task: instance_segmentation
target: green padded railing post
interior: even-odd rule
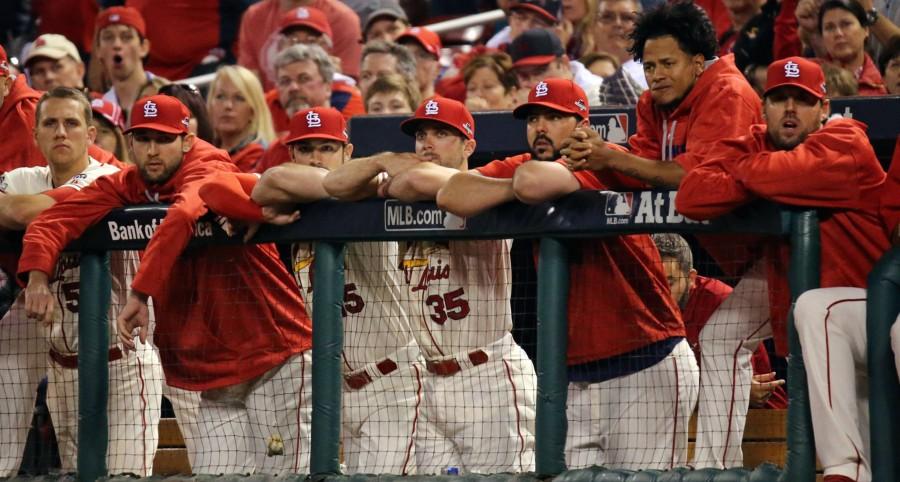
[[[106,459],[108,440],[108,419],[107,415],[109,330],[107,316],[110,302],[111,284],[107,253],[86,252],[81,254],[80,263],[78,354],[79,358],[78,397],[79,403],[77,469],[79,480],[92,481],[107,475]]]
[[[900,309],[900,248],[894,247],[878,262],[868,278],[867,326],[868,350],[868,366],[870,395],[871,445],[872,481],[900,481],[900,417],[896,410],[900,394],[900,388],[891,344],[890,331]]]
[[[539,476],[554,476],[566,470],[565,447],[567,421],[566,414],[567,388],[568,384],[566,359],[567,345],[567,303],[569,287],[569,275],[567,249],[561,240],[544,238],[540,243],[540,254],[537,275],[538,282],[537,305],[538,324],[537,365],[538,391],[536,421],[536,471]]]
[[[787,442],[788,450],[786,464],[780,480],[788,482],[801,482],[814,481],[816,476],[816,459],[805,367],[803,362],[802,349],[793,319],[793,305],[799,295],[808,290],[819,287],[820,279],[820,242],[818,220],[816,211],[802,211],[791,214],[791,232],[790,236],[791,250],[789,277],[792,303],[788,321],[789,350],[788,365],[789,402],[787,426]]]
[[[312,413],[310,474],[338,474],[340,470],[339,454],[340,444],[342,372],[341,367],[341,355],[343,343],[343,329],[342,310],[344,290],[344,270],[343,243],[319,242],[315,244],[313,314]]]

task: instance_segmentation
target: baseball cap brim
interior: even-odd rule
[[[547,65],[553,61],[558,57],[555,55],[542,55],[536,56],[525,57],[513,63],[513,68],[525,67],[532,66],[540,66]]]
[[[318,33],[322,35],[326,34],[319,25],[312,22],[301,20],[297,20],[285,25],[279,29],[279,33],[283,33],[286,31],[291,30],[297,28],[305,28],[313,31]]]
[[[434,122],[446,125],[447,126],[458,132],[467,139],[473,138],[458,128],[459,127],[447,121],[436,118],[421,118],[415,117],[402,121],[400,125],[401,131],[410,136],[414,137],[419,125],[424,122]]]
[[[542,102],[529,102],[516,107],[513,111],[513,116],[518,119],[526,119],[534,107],[544,107],[556,111],[564,113],[577,115],[580,117],[587,117],[576,109],[568,109],[554,103]]]
[[[289,144],[304,140],[310,139],[331,140],[337,141],[343,143],[347,143],[348,139],[333,135],[327,134],[313,133],[309,133],[298,136],[290,138],[285,140],[285,144]]]
[[[412,41],[419,45],[427,52],[436,58],[439,58],[439,54],[435,46],[426,44],[424,41],[415,35],[408,33],[406,33],[399,36],[395,41],[398,44],[404,41]]]
[[[531,11],[538,14],[545,19],[552,23],[557,23],[558,19],[554,15],[540,7],[536,5],[525,3],[518,3],[520,4],[515,4],[509,7],[510,10],[522,9]]]
[[[187,134],[189,130],[185,129],[177,129],[167,125],[158,123],[147,123],[143,124],[137,125],[130,127],[123,132],[128,133],[135,131],[143,129],[148,130],[153,130],[166,133],[173,134]]]
[[[55,60],[59,60],[69,55],[65,51],[51,47],[37,47],[30,52],[24,61],[25,66],[30,63],[30,62],[39,58],[47,58]]]
[[[766,96],[770,94],[771,92],[783,87],[792,86],[800,89],[812,95],[816,98],[820,100],[824,99],[826,95],[811,88],[806,85],[800,83],[790,82],[786,82],[771,87],[765,90],[763,95]]]

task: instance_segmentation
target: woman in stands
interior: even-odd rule
[[[559,36],[566,46],[567,55],[572,59],[576,59],[594,50],[595,46],[594,41],[593,27],[598,7],[598,0],[562,0],[561,11],[561,28],[563,33]]]
[[[367,114],[412,114],[422,99],[416,83],[407,81],[404,77],[398,74],[390,74],[377,77],[367,90],[364,100]]]
[[[188,130],[202,140],[212,143],[214,140],[213,130],[209,120],[209,115],[206,106],[206,101],[198,88],[192,84],[182,84],[175,83],[165,85],[159,89],[159,93],[177,98],[187,107],[191,115]]]
[[[120,107],[116,104],[105,100],[101,98],[96,98],[91,100],[91,107],[94,114],[91,121],[91,125],[96,129],[96,137],[93,143],[107,151],[114,154],[117,159],[125,163],[130,163],[130,158],[123,133],[124,123],[124,115]]]
[[[883,95],[887,93],[881,76],[874,62],[865,50],[865,43],[870,31],[866,13],[862,6],[854,0],[827,0],[822,5],[819,12],[818,23],[827,55],[826,61],[848,70],[854,75],[858,83],[859,95]]]
[[[466,86],[466,107],[471,111],[498,110],[509,110],[517,105],[516,97],[518,89],[517,79],[512,69],[512,60],[509,55],[503,52],[493,52],[476,56],[466,63],[462,70],[464,82]]]
[[[261,84],[256,76],[248,69],[235,65],[228,65],[218,69],[209,90],[207,105],[215,137],[215,145],[229,153],[233,162],[244,172],[252,172],[257,162],[264,152],[269,143],[276,139],[270,111],[266,104]]]

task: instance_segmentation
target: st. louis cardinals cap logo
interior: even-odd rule
[[[143,107],[143,114],[145,118],[154,118],[158,116],[158,109],[157,105],[152,101],[147,101]]]
[[[322,126],[322,122],[320,117],[318,113],[313,111],[311,111],[306,114],[307,127],[312,128],[318,128]]]
[[[301,19],[305,19],[309,17],[309,11],[305,8],[298,8],[296,12],[296,18]]]
[[[784,76],[787,78],[800,78],[800,71],[799,66],[796,62],[788,61],[784,66]]]
[[[109,16],[109,21],[112,22],[119,22],[120,20],[120,15],[118,14],[113,14]]]
[[[431,100],[426,103],[425,108],[425,115],[437,115],[439,112],[439,104],[435,100]]]
[[[535,97],[540,97],[545,96],[549,94],[549,89],[547,84],[543,81],[542,81],[535,85]]]

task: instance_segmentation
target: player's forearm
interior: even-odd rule
[[[437,195],[440,190],[458,170],[445,168],[431,163],[423,163],[398,174],[392,178],[387,190],[387,195],[408,202],[431,200],[436,200]]]
[[[260,205],[268,205],[311,202],[329,197],[329,193],[324,189],[323,182],[328,172],[320,168],[295,164],[282,164],[266,171],[262,176],[252,191],[251,198]]]
[[[20,231],[25,229],[29,223],[44,211],[55,204],[55,200],[49,196],[39,194],[37,195],[8,195],[0,198],[0,228]]]
[[[463,217],[471,217],[485,210],[515,199],[512,184],[512,179],[504,178],[493,178],[481,175],[473,171],[455,173],[440,190],[437,196],[437,204],[442,209]]]
[[[376,195],[376,185],[375,178],[383,171],[374,157],[353,160],[328,173],[323,180],[323,187],[330,196],[343,200],[356,200]]]
[[[563,165],[555,162],[533,161],[526,162],[516,169],[512,185],[515,197],[522,202],[528,204],[536,204],[555,199],[578,190],[580,186],[572,173]]]
[[[610,156],[609,167],[628,176],[649,184],[654,187],[672,189],[677,188],[685,174],[684,169],[675,161],[663,161],[647,159],[630,153],[616,151]]]

